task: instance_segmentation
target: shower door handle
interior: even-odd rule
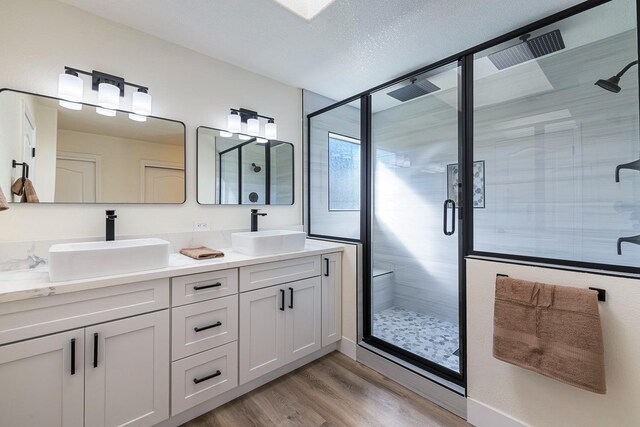
[[[452,236],[455,232],[455,225],[456,221],[455,214],[455,210],[456,206],[454,201],[451,199],[447,199],[444,203],[443,227],[443,231],[446,236]],[[451,217],[451,231],[448,231],[448,210],[450,207],[452,212]]]

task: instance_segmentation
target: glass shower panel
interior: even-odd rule
[[[360,177],[361,173],[360,130],[360,100],[340,106],[310,118],[309,125],[309,179],[310,188],[309,199],[310,225],[309,230],[311,234],[356,240],[360,240]]]
[[[456,227],[459,201],[458,178],[460,169],[458,163],[459,67],[456,62],[372,94],[372,220],[371,251],[372,267],[370,319],[371,336],[398,353],[427,365],[460,373],[459,292],[459,251],[460,227]]]
[[[640,156],[636,14],[636,2],[632,0],[616,0],[602,5],[476,54],[474,60],[474,159],[486,168],[486,200],[482,200],[482,209],[473,210],[474,251],[575,262],[640,267]]]

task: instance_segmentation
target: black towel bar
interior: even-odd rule
[[[606,291],[605,289],[590,287],[588,289],[597,291],[598,293],[598,301],[606,302]],[[507,275],[498,273],[497,275],[496,273],[496,277],[510,277]]]

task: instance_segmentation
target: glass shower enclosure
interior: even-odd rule
[[[459,95],[460,65],[456,61],[371,94],[371,217],[370,250],[371,270],[367,341],[419,366],[425,366],[453,380],[462,378],[459,299],[461,284],[461,251],[462,235],[459,223],[461,199],[459,137]],[[483,203],[481,189],[482,164],[477,166],[479,192],[474,198],[480,208]]]

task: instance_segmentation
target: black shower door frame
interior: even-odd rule
[[[307,141],[310,141],[312,118],[337,108],[359,100],[361,105],[361,192],[360,239],[346,239],[340,237],[314,234],[311,225],[311,210],[309,206],[307,219],[309,237],[363,243],[363,282],[361,306],[363,311],[362,340],[369,345],[466,389],[467,376],[466,355],[466,277],[465,258],[469,256],[487,256],[509,261],[551,264],[554,268],[565,263],[560,260],[478,252],[473,249],[473,207],[472,203],[473,179],[473,138],[474,114],[473,92],[474,88],[473,68],[474,54],[596,7],[614,0],[589,0],[512,31],[508,33],[409,73],[316,111],[307,116]],[[372,191],[371,94],[406,80],[455,62],[459,63],[461,71],[459,83],[458,161],[462,170],[460,194],[461,208],[458,212],[459,248],[459,294],[460,372],[452,371],[372,336],[371,332],[372,314],[372,250],[371,243],[372,221]],[[629,268],[620,268],[616,266],[575,262],[565,262],[573,267],[604,270],[603,274],[618,275],[628,272]],[[310,171],[308,167],[307,192],[311,192]],[[637,19],[640,23],[640,7],[637,6]],[[310,150],[307,150],[309,165],[311,161]],[[640,47],[640,30],[638,34]]]

